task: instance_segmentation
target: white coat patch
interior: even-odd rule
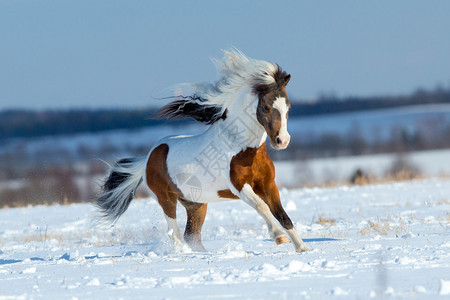
[[[287,113],[289,109],[286,102],[286,98],[284,97],[279,97],[274,101],[273,106],[273,108],[278,110],[281,116],[281,126],[278,137],[283,141],[288,141],[290,140],[290,136],[287,130]]]

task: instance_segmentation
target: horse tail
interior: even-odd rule
[[[140,157],[138,158],[128,158],[119,160],[115,165],[110,168],[109,175],[102,187],[102,193],[97,196],[96,199],[97,205],[101,212],[103,217],[115,221],[126,211],[130,203],[135,197],[136,190],[143,180],[143,175],[146,157]]]

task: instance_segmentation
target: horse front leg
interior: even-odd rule
[[[283,232],[279,226],[273,219],[270,214],[270,209],[268,205],[253,191],[252,187],[248,184],[244,184],[240,192],[237,192],[238,196],[246,203],[252,207],[262,216],[266,223],[271,237],[277,245],[289,242],[289,240]]]
[[[278,189],[274,181],[270,181],[263,186],[255,188],[257,194],[261,195],[262,198],[268,206],[273,215],[283,227],[286,231],[291,239],[294,245],[297,252],[301,252],[308,251],[309,249],[300,237],[295,229],[291,220],[285,211],[281,204],[279,193]]]

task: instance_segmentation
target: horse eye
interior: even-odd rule
[[[269,107],[265,105],[264,106],[263,104],[262,109],[267,112],[269,111]]]

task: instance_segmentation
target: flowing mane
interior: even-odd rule
[[[178,119],[189,118],[208,124],[212,124],[221,119],[226,118],[226,112],[236,99],[235,95],[238,90],[245,86],[250,86],[253,93],[259,96],[272,90],[277,89],[284,84],[284,79],[287,74],[276,64],[261,60],[250,59],[237,49],[229,51],[224,51],[224,56],[222,60],[213,60],[221,77],[216,83],[188,84],[195,89],[193,94],[188,96],[180,95],[175,96],[176,100],[162,107],[157,113],[156,118]]]

